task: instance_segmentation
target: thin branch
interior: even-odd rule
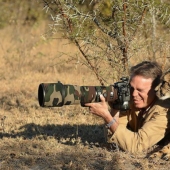
[[[123,59],[122,60],[124,68],[124,72],[127,68],[128,66],[128,59],[127,54],[128,46],[126,38],[126,27],[125,29],[126,25],[126,11],[127,7],[126,0],[123,0],[123,7],[124,15],[122,25],[124,40],[124,44],[123,42],[124,46],[122,49],[123,57]]]
[[[67,26],[67,31],[71,33],[73,32],[72,23],[72,22],[69,16],[65,14],[65,13],[62,7],[60,0],[57,0],[57,3],[55,0],[54,2],[58,8],[63,19],[64,25]],[[79,49],[79,50],[83,56],[84,57],[91,68],[91,69],[95,74],[101,85],[104,85],[102,78],[100,78],[100,77],[97,70],[93,65],[86,54],[84,52],[79,44],[79,43],[75,38],[74,40],[75,44],[76,44]],[[49,4],[44,0],[45,4],[48,6]],[[77,9],[76,12],[77,14],[81,14],[80,13]],[[85,15],[85,17],[88,17],[88,15]]]
[[[98,27],[101,31],[112,38],[116,38],[116,33],[112,33],[112,31],[110,30],[105,29],[107,28],[103,28],[99,22],[96,17],[93,19],[94,22]]]
[[[129,40],[132,41],[133,40],[139,28],[139,27],[142,23],[142,21],[143,21],[146,14],[147,8],[148,8],[147,4],[146,4],[142,12],[141,19],[140,17],[139,23],[136,29],[133,34],[132,38]]]
[[[96,69],[92,64],[85,53],[84,52],[81,48],[77,40],[75,40],[75,42],[80,51],[88,63],[95,74],[101,85],[104,86],[103,80],[100,78],[98,73]]]

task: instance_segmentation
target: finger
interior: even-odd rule
[[[100,98],[101,102],[105,102],[105,99],[103,95],[101,93]]]
[[[85,103],[85,106],[90,107],[92,106],[92,103]]]

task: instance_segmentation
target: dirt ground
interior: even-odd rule
[[[118,170],[157,169],[161,170],[170,168],[170,161],[160,160],[150,160],[142,155],[131,155],[107,144],[105,138],[103,121],[99,118],[94,116],[89,113],[87,108],[84,108],[78,105],[66,106],[59,108],[43,108],[39,106],[37,92],[39,84],[43,82],[55,82],[60,81],[64,83],[83,85],[94,85],[98,83],[94,75],[83,66],[78,64],[78,62],[72,61],[68,64],[66,53],[70,55],[78,54],[76,47],[65,40],[44,40],[41,36],[46,28],[46,25],[42,24],[41,27],[36,25],[32,27],[24,27],[18,26],[5,28],[4,30],[0,30],[0,82],[1,86],[0,91],[0,170],[71,170]]]

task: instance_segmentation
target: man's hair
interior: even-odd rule
[[[154,88],[160,83],[160,79],[162,75],[162,70],[160,66],[157,62],[145,61],[144,61],[140,63],[132,67],[131,66],[130,72],[130,76],[132,77],[138,75],[143,76],[145,78],[151,78],[153,80],[152,85],[153,89]]]

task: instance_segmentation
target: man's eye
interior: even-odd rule
[[[142,89],[136,89],[136,91],[141,92],[141,93],[145,91]]]

